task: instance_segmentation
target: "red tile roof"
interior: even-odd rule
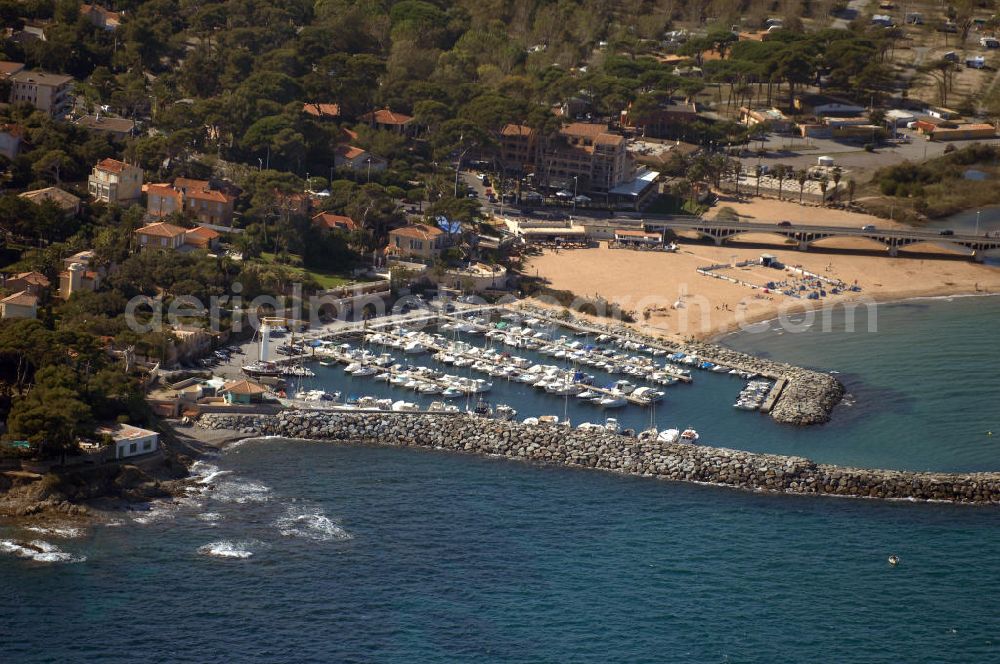
[[[331,230],[336,229],[341,229],[349,231],[355,230],[358,226],[356,222],[348,216],[334,214],[327,212],[323,212],[312,217],[313,224],[320,224]]]
[[[25,272],[19,273],[10,278],[13,280],[19,280],[31,285],[47,287],[51,284],[47,277],[41,273],[32,271],[33,272]]]
[[[372,122],[383,125],[405,125],[411,122],[414,117],[401,113],[393,112],[387,108],[377,110],[364,114],[361,119],[366,122]]]
[[[97,163],[97,169],[115,173],[120,173],[124,171],[128,165],[124,162],[110,158],[106,158]]]
[[[225,203],[235,201],[234,197],[224,192],[213,189],[208,181],[202,180],[183,178],[178,178],[174,179],[173,188],[184,191],[185,197],[191,199]]]
[[[25,65],[24,64],[10,61],[0,61],[0,78],[6,78],[24,69]]]
[[[339,104],[333,103],[304,103],[302,111],[315,117],[326,118],[340,117],[340,108]]]
[[[200,226],[186,231],[186,236],[209,241],[222,237],[220,233],[212,229]]]
[[[26,291],[21,291],[0,300],[0,303],[24,306],[37,306],[38,301],[38,297],[29,293]]]
[[[366,153],[364,149],[355,146],[343,145],[338,145],[335,151],[338,155],[346,159],[350,159],[352,160]]]
[[[154,222],[135,231],[138,234],[160,237],[166,237],[171,238],[186,234],[188,230],[184,228],[165,222]]]
[[[221,392],[226,393],[249,395],[263,394],[268,390],[258,383],[245,379],[240,379],[228,382],[223,385]]]
[[[529,126],[514,124],[507,124],[501,129],[501,134],[505,136],[531,136],[535,131]]]
[[[427,240],[435,238],[444,234],[444,231],[436,227],[422,224],[415,224],[390,231],[390,236],[394,235],[416,239]]]

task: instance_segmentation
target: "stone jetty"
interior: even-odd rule
[[[753,491],[991,505],[1000,505],[1000,473],[932,473],[852,468],[816,463],[806,458],[765,454],[697,445],[661,443],[613,434],[492,420],[470,415],[409,414],[385,412],[370,412],[289,410],[273,415],[205,414],[197,422],[203,428],[236,430],[248,436],[271,435],[312,440],[438,449],[523,461],[593,469],[679,481],[696,482]]]
[[[825,423],[830,419],[832,411],[844,395],[844,386],[831,375],[755,356],[707,343],[688,343],[684,352],[692,353],[716,363],[759,374],[776,380],[783,378],[787,381],[770,414],[776,421],[789,424],[806,425]]]

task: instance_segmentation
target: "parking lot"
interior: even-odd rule
[[[910,141],[879,146],[874,152],[866,152],[860,143],[850,143],[829,139],[803,138],[771,134],[763,143],[765,154],[758,157],[755,153],[740,158],[747,173],[753,173],[757,163],[771,167],[781,164],[798,169],[816,166],[818,157],[825,156],[833,157],[835,166],[852,171],[852,177],[859,182],[869,179],[874,170],[906,161],[917,162],[942,156],[949,145],[957,149],[973,144],[982,144],[983,140],[966,140],[942,142],[928,141],[914,131],[900,129],[899,133]],[[750,144],[751,153],[761,147],[761,142],[755,141]],[[1000,140],[991,142],[1000,145]]]

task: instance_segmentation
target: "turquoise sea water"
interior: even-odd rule
[[[984,508],[765,495],[426,451],[264,440],[246,442],[198,466],[207,488],[176,506],[158,506],[150,513],[123,514],[118,527],[97,527],[73,539],[9,529],[0,533],[0,543],[36,539],[54,544],[78,562],[40,562],[0,552],[0,638],[4,661],[499,662],[996,662],[1000,654],[1000,510]],[[720,409],[718,435],[734,446],[777,448],[784,445],[830,460],[896,459],[898,467],[998,467],[996,445],[973,433],[997,427],[998,357],[995,341],[1000,299],[913,302],[879,309],[879,334],[854,337],[840,332],[740,336],[727,343],[822,368],[839,370],[858,404],[838,411],[831,426],[794,437],[757,416]],[[730,386],[703,381],[688,393],[724,396]],[[885,561],[893,552],[903,559],[895,569]]]

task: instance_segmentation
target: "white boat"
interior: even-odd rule
[[[426,352],[427,348],[421,342],[417,341],[413,341],[404,345],[403,352],[407,354],[418,354]]]
[[[659,442],[670,443],[675,443],[679,440],[681,433],[678,429],[666,429],[658,434],[657,439]]]
[[[363,396],[357,399],[356,405],[360,409],[365,409],[370,410],[379,408],[378,401],[379,400],[372,396]]]
[[[631,394],[636,388],[634,384],[627,380],[619,380],[610,388],[614,391],[621,393],[625,395]]]
[[[498,420],[513,421],[517,415],[517,410],[510,406],[505,404],[500,404],[494,409],[494,413]]]
[[[574,396],[586,391],[585,387],[579,384],[566,381],[558,382],[550,383],[545,386],[545,391],[548,393],[559,396]]]
[[[664,397],[664,393],[649,387],[644,386],[636,389],[631,393],[632,397],[640,400],[647,404],[661,401]]]
[[[605,421],[604,428],[607,431],[614,433],[618,433],[620,429],[619,423],[617,419],[608,417]]]
[[[435,401],[430,404],[428,408],[428,412],[445,413],[456,413],[460,411],[457,406],[452,405],[439,401]]]
[[[601,407],[607,409],[614,409],[626,406],[627,401],[624,395],[618,394],[609,394],[595,401]]]
[[[460,397],[464,395],[463,391],[453,386],[450,386],[443,390],[441,394],[442,398],[455,398]]]
[[[692,428],[685,429],[680,435],[681,442],[695,443],[700,437],[697,431]]]
[[[400,400],[395,402],[391,406],[391,410],[395,412],[416,412],[420,410],[416,404]]]
[[[359,368],[354,371],[350,372],[353,376],[358,377],[365,377],[374,376],[379,373],[379,369],[371,365],[367,365]]]
[[[599,393],[590,390],[586,390],[576,395],[576,398],[581,399],[589,400],[590,399],[594,399],[600,397]]]
[[[443,393],[443,388],[438,385],[431,383],[425,383],[418,388],[418,392],[422,394],[439,394]]]

